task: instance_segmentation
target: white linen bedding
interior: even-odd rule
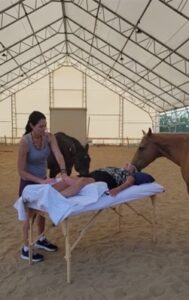
[[[23,192],[21,197],[15,202],[14,206],[18,212],[18,218],[22,221],[26,219],[25,205],[40,211],[48,213],[49,216],[53,223],[56,225],[60,223],[66,218],[72,215],[80,214],[80,213],[112,207],[118,204],[148,197],[164,191],[164,187],[159,184],[155,182],[146,184],[138,185],[134,185],[126,189],[118,194],[114,197],[104,194],[108,189],[106,183],[102,182],[96,182],[88,185],[83,188],[78,195],[72,197],[66,198],[60,193],[55,190],[51,185],[47,184],[34,185],[30,185],[26,186]]]

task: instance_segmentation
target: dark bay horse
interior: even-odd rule
[[[144,135],[142,139],[132,160],[132,164],[134,164],[139,171],[144,168],[157,158],[160,157],[165,157],[173,162],[179,166],[180,166],[181,172],[183,178],[186,183],[188,192],[189,194],[189,134],[171,133],[152,133],[151,129],[149,129],[148,133],[143,132]]]
[[[90,163],[91,159],[88,153],[88,149],[89,147],[87,143],[84,147],[76,138],[75,138],[68,135],[62,132],[59,132],[55,134],[56,139],[61,152],[64,156],[67,174],[70,175],[73,167],[73,165],[75,169],[81,176],[88,175],[89,171]],[[48,168],[50,171],[49,175],[51,176],[49,177],[55,177],[60,171],[59,167],[54,156],[52,152],[48,158]]]

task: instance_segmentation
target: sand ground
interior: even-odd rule
[[[128,209],[124,208],[124,216],[121,226],[121,232],[117,232],[117,217],[112,210],[106,210],[102,213],[77,246],[73,253],[72,260],[72,284],[66,284],[66,264],[64,258],[64,240],[60,228],[52,226],[51,222],[47,220],[46,230],[48,238],[59,246],[59,251],[55,253],[44,253],[46,261],[30,266],[19,258],[20,248],[22,244],[21,225],[17,218],[17,211],[12,207],[17,198],[18,180],[16,165],[18,147],[0,145],[0,266],[0,300],[19,300],[49,300],[53,299],[60,300],[117,300],[121,299],[128,300],[189,300],[189,197],[177,166],[165,159],[159,159],[146,168],[167,191],[159,196],[157,201],[158,241],[155,245],[152,241],[151,227],[141,218]],[[111,165],[120,166],[125,161],[130,161],[135,149],[117,146],[91,146],[90,151],[92,159],[91,170],[103,166]],[[92,213],[88,213],[72,218],[71,227],[71,239],[75,237],[78,230],[90,217]],[[146,199],[133,202],[134,207],[150,216],[151,212],[150,200]]]

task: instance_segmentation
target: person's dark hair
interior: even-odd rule
[[[44,114],[38,111],[33,111],[29,116],[28,121],[25,127],[25,131],[24,135],[32,131],[32,129],[30,125],[31,123],[34,127],[41,119],[46,119],[46,118]]]

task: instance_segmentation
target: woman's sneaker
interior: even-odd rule
[[[38,248],[43,249],[50,252],[54,252],[58,250],[58,247],[56,245],[52,244],[45,238],[45,239],[41,241],[39,239],[35,244],[35,246]]]
[[[44,259],[43,255],[42,255],[38,253],[32,253],[32,261],[35,262],[39,262],[44,260]],[[24,260],[29,260],[29,250],[25,251],[24,248],[24,246],[21,250],[21,253],[20,258]]]

